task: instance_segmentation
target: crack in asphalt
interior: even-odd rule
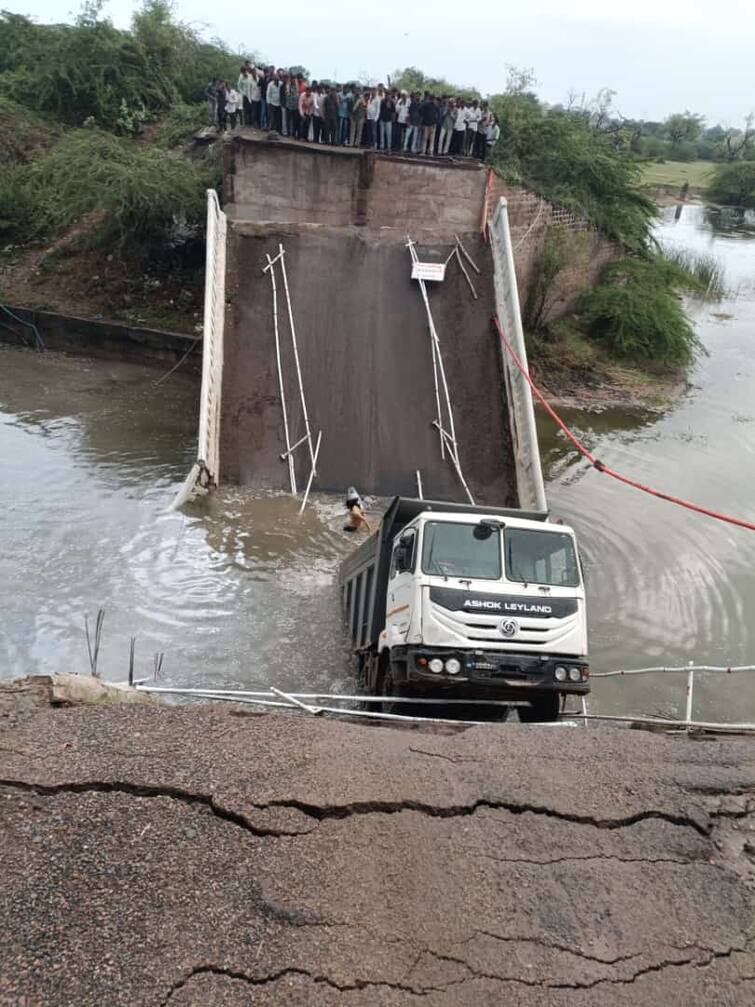
[[[711,825],[704,825],[690,816],[651,809],[613,819],[560,811],[541,805],[480,798],[466,805],[438,806],[415,800],[349,802],[342,805],[318,805],[292,798],[251,805],[256,810],[264,811],[276,808],[297,811],[317,822],[376,814],[390,815],[410,811],[434,818],[468,817],[483,809],[503,810],[513,814],[529,813],[568,822],[587,825],[603,830],[623,829],[647,820],[663,821],[679,827],[690,828],[706,838],[710,835]],[[55,784],[36,784],[18,780],[0,779],[0,785],[41,795],[93,793],[118,793],[139,797],[165,797],[208,808],[218,817],[234,824],[259,837],[282,837],[304,835],[313,829],[288,829],[256,826],[244,814],[231,810],[217,802],[212,794],[199,794],[172,786],[135,784],[115,781],[86,781]]]
[[[283,799],[270,802],[260,807],[280,807],[298,810],[316,820],[341,819],[370,814],[395,814],[410,810],[429,817],[444,818],[468,817],[483,809],[504,810],[512,814],[529,813],[568,822],[589,825],[598,829],[611,830],[628,827],[646,820],[664,821],[677,826],[691,828],[706,838],[710,831],[710,826],[706,826],[688,815],[680,815],[658,810],[648,810],[613,819],[599,818],[595,816],[561,811],[542,805],[480,798],[466,805],[437,806],[414,800],[351,802],[343,805],[317,805],[295,799]]]
[[[59,794],[114,793],[143,798],[156,798],[163,797],[179,801],[185,804],[207,808],[214,816],[231,823],[258,837],[280,837],[304,835],[313,829],[291,830],[255,826],[245,815],[231,810],[218,803],[212,795],[198,794],[172,786],[142,785],[118,782],[92,781],[46,785],[29,783],[24,781],[0,779],[0,786],[36,794],[40,796],[53,796]],[[263,810],[265,806],[254,806]]]
[[[414,986],[405,982],[393,982],[386,980],[356,980],[350,983],[339,983],[327,975],[313,973],[306,969],[290,966],[265,976],[256,977],[242,971],[214,965],[199,965],[174,983],[160,1003],[160,1007],[167,1007],[174,995],[198,975],[218,975],[242,981],[252,986],[265,986],[291,975],[303,976],[316,984],[323,984],[340,992],[380,988],[396,990],[420,997],[437,992],[443,992],[477,979],[481,979],[541,989],[590,990],[602,985],[630,985],[646,975],[659,973],[667,969],[688,967],[707,968],[716,961],[728,958],[745,949],[735,947],[722,951],[708,951],[708,957],[702,961],[688,957],[681,960],[666,960],[645,966],[626,978],[603,977],[589,982],[572,982],[558,983],[485,972],[475,969],[462,959],[425,949],[422,954],[429,954],[439,960],[461,965],[470,974],[462,978],[437,985]],[[602,963],[611,965],[635,958],[636,954]],[[421,959],[421,954],[408,971],[407,979]],[[600,959],[589,959],[600,963]]]
[[[477,851],[472,851],[476,857],[506,864],[523,864],[537,866],[548,866],[565,863],[575,862],[608,861],[630,864],[638,863],[647,864],[673,864],[685,866],[690,866],[701,863],[710,866],[709,861],[701,857],[688,859],[668,857],[623,857],[613,854],[596,854],[580,856],[575,855],[565,856],[549,859],[541,859],[497,856]]]
[[[605,957],[591,954],[573,946],[545,939],[536,936],[504,935],[478,928],[473,931],[470,937],[463,941],[461,945],[467,945],[480,936],[484,936],[503,943],[528,943],[569,954],[593,963],[611,966],[625,963],[648,954],[647,950],[611,957]],[[667,946],[672,950],[682,953],[694,951],[710,954],[716,954],[714,949],[691,944],[683,948],[672,945]],[[745,950],[746,944],[741,948],[732,947],[727,953]]]
[[[371,988],[387,988],[422,996],[441,989],[443,987],[415,988],[404,983],[374,980],[357,980],[352,983],[339,984],[330,977],[322,974],[314,974],[306,969],[290,966],[265,976],[258,977],[252,976],[247,973],[220,966],[210,965],[200,965],[192,968],[190,972],[173,984],[165,997],[160,1003],[160,1007],[166,1007],[175,994],[189,983],[195,976],[208,974],[226,977],[242,981],[252,986],[262,986],[276,982],[290,975],[295,975],[310,979],[313,983],[325,985],[340,992],[346,992]]]
[[[643,976],[663,971],[667,969],[691,966],[695,968],[707,968],[715,961],[729,958],[734,952],[742,950],[742,948],[733,947],[723,951],[711,952],[707,959],[700,961],[693,958],[689,958],[678,961],[664,961],[646,966],[626,978],[601,978],[588,983],[571,983],[557,984],[547,983],[543,985],[553,989],[583,989],[588,990],[607,983],[613,985],[630,985]]]

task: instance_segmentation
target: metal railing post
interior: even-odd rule
[[[693,706],[694,680],[695,672],[690,661],[690,667],[687,676],[686,701],[685,720],[688,727],[692,724],[692,719]]]
[[[273,298],[273,311],[276,357],[279,388],[283,417],[285,445],[290,478],[291,494],[296,495],[296,487],[295,470],[290,441],[285,391],[283,378],[278,320],[277,289],[274,266],[274,261],[268,253],[267,258],[268,265],[264,271],[269,271],[271,279]]]

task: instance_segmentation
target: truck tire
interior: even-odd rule
[[[531,707],[518,707],[519,718],[522,723],[551,722],[558,720],[560,706],[561,694],[557,692],[548,692],[535,696],[531,701]]]
[[[379,695],[386,697],[391,697],[397,695],[395,691],[395,684],[390,663],[387,663],[380,677],[380,684]],[[381,705],[381,711],[385,713],[400,713],[402,704],[397,704],[386,698]]]

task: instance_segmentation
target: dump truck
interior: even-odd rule
[[[385,512],[378,529],[342,562],[339,579],[342,602],[357,663],[358,684],[367,694],[384,696],[383,709],[395,712],[391,697],[429,697],[468,700],[501,700],[517,704],[520,721],[557,720],[565,695],[589,692],[585,590],[575,535],[570,527],[549,520],[547,513],[395,497]]]

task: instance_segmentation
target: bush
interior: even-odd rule
[[[159,120],[152,137],[152,142],[161,147],[172,148],[179,146],[189,141],[207,122],[207,103],[186,104],[179,101]]]
[[[688,141],[683,141],[672,146],[670,150],[670,159],[681,162],[692,162],[698,158],[698,146],[696,142]]]
[[[49,146],[60,132],[57,127],[31,112],[28,108],[0,95],[0,166],[29,161],[41,148]]]
[[[73,24],[37,24],[20,15],[0,11],[0,93],[26,106],[55,116],[68,125],[80,126],[91,117],[101,128],[134,131],[142,122],[181,100],[188,102],[200,101],[209,78],[220,77],[236,80],[243,57],[218,41],[206,42],[191,27],[174,19],[171,0],[145,0],[133,19],[132,31],[120,30],[107,20],[99,20],[99,0],[93,0],[88,11]]]
[[[206,163],[190,161],[170,151],[141,148],[134,142],[93,128],[68,132],[53,149],[32,163],[26,173],[26,190],[37,198],[36,229],[44,234],[59,233],[88,216],[87,242],[103,244],[133,256],[144,256],[158,251],[175,240],[177,234],[199,226],[204,217],[204,189],[208,181]]]
[[[15,239],[21,241],[28,238],[28,221],[32,216],[34,209],[26,183],[23,166],[18,165],[8,165],[0,174],[0,241],[4,242]]]
[[[598,284],[578,300],[576,309],[581,325],[590,336],[601,343],[614,355],[645,364],[654,362],[664,366],[688,365],[701,350],[701,346],[689,322],[680,300],[679,291],[689,287],[690,280],[680,267],[659,257],[651,260],[625,259],[608,264],[601,273]]]
[[[554,228],[549,233],[533,264],[530,281],[522,315],[523,326],[528,333],[535,333],[540,330],[550,307],[556,286],[555,282],[559,274],[568,262],[570,250],[564,231],[560,228]]]
[[[712,182],[707,191],[708,198],[717,203],[747,208],[755,208],[755,162],[746,161],[718,165],[715,169]]]

